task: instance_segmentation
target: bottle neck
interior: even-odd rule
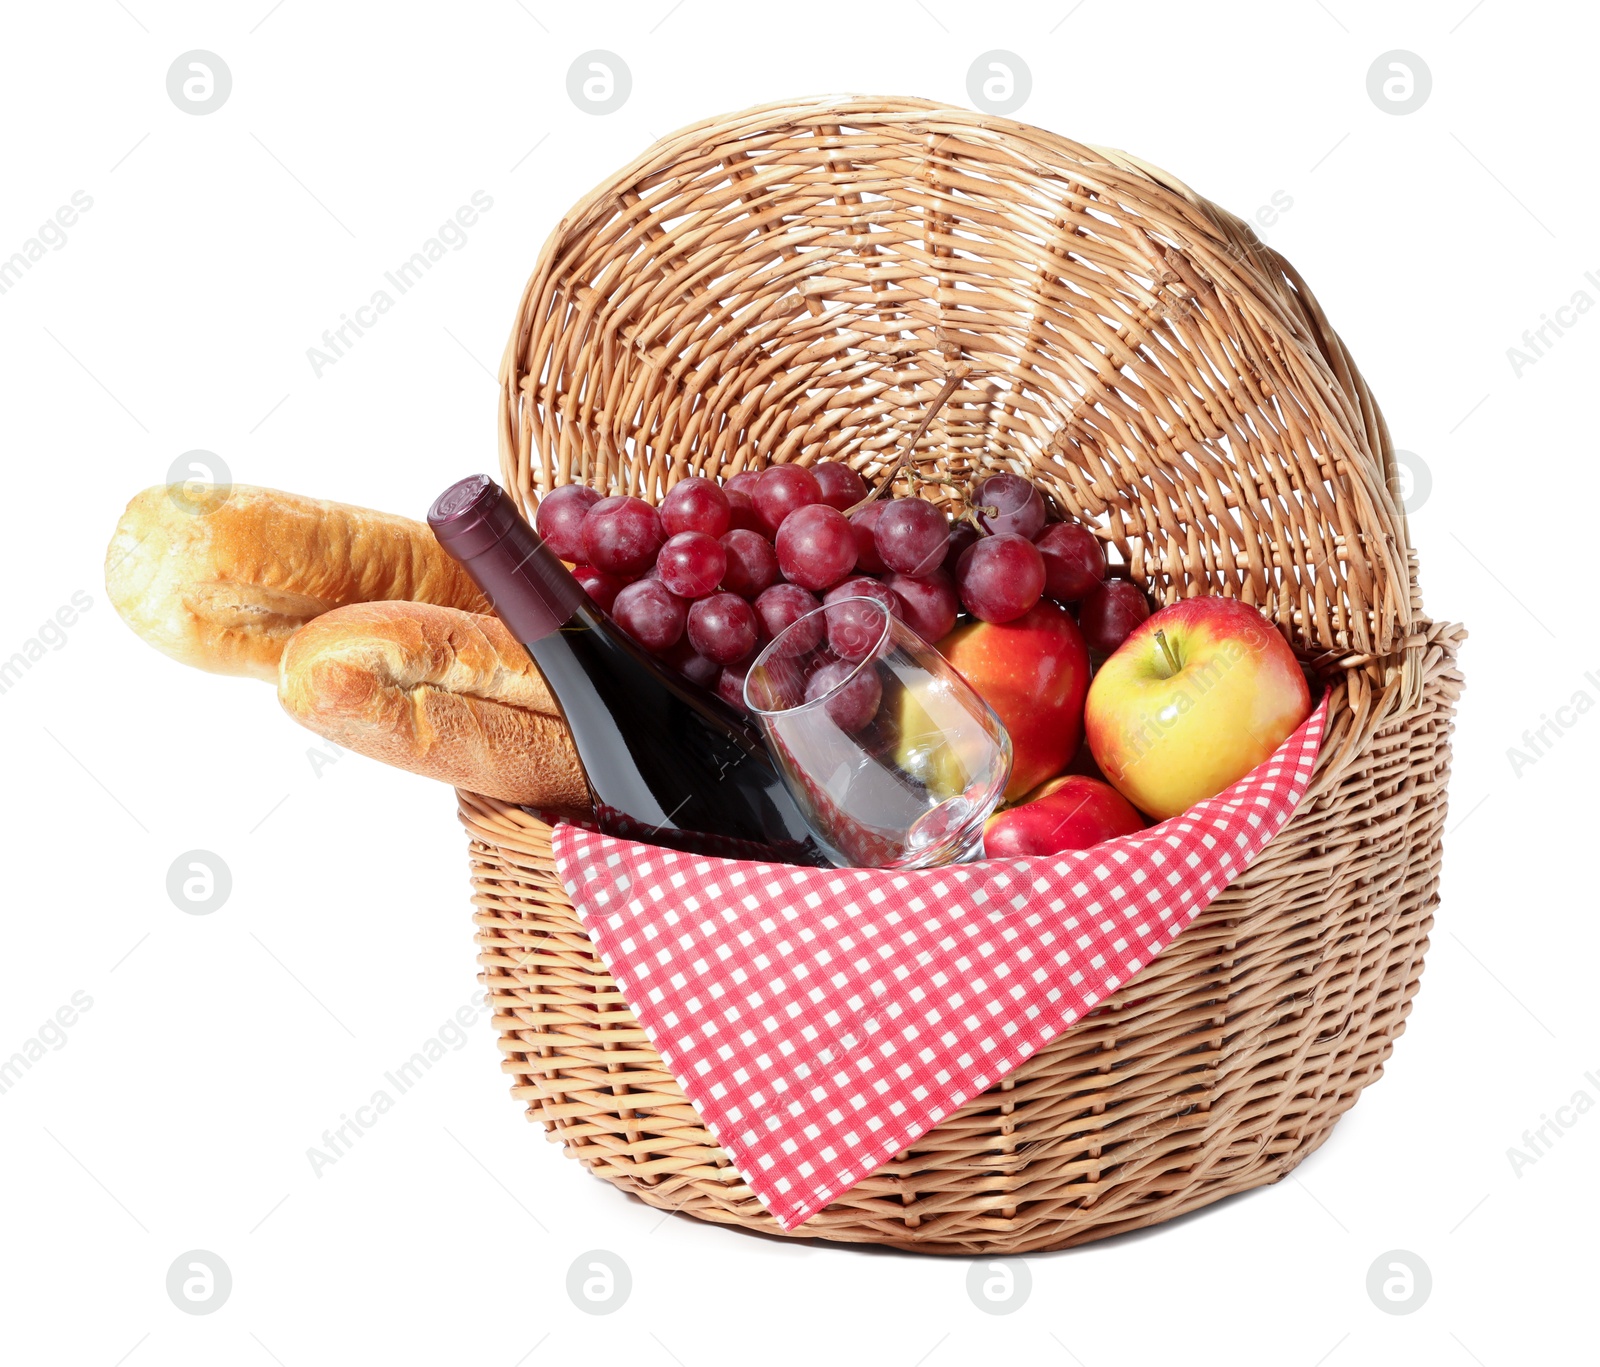
[[[549,636],[573,619],[588,599],[584,589],[517,510],[509,496],[485,476],[477,476],[448,490],[436,503],[428,519],[441,545],[459,562],[488,599],[493,610],[520,641],[527,645]]]
[[[491,607],[521,643],[530,644],[557,632],[577,614],[588,595],[559,559],[545,547],[531,527],[519,518],[519,523],[489,550],[460,562],[489,600]]]

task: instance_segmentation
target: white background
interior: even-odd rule
[[[1600,25],[1573,6],[1292,0],[1225,5],[1059,0],[1053,7],[901,0],[831,9],[671,0],[603,6],[491,0],[465,5],[95,3],[7,7],[0,65],[5,134],[0,257],[20,248],[78,190],[94,204],[0,301],[0,381],[7,480],[0,658],[82,590],[94,605],[0,701],[6,771],[0,1058],[82,991],[94,1004],[1,1100],[0,1355],[25,1364],[556,1363],[957,1362],[979,1353],[1048,1364],[1504,1364],[1591,1359],[1598,1116],[1589,1111],[1518,1175],[1507,1151],[1581,1089],[1600,1102],[1593,835],[1600,715],[1590,714],[1518,777],[1506,749],[1580,688],[1600,700],[1600,641],[1592,631],[1596,436],[1584,396],[1600,351],[1600,313],[1589,313],[1519,379],[1505,352],[1600,270],[1592,144]],[[991,48],[1019,53],[1033,73],[1021,119],[1142,154],[1247,217],[1281,191],[1293,204],[1261,233],[1303,270],[1372,382],[1396,436],[1431,471],[1432,493],[1411,518],[1431,613],[1470,624],[1441,908],[1417,1008],[1384,1076],[1292,1179],[1144,1234],[1030,1260],[1032,1297],[1007,1317],[980,1314],[963,1291],[969,1263],[761,1239],[659,1214],[584,1175],[510,1101],[486,1019],[337,1165],[314,1175],[306,1150],[474,994],[465,840],[448,789],[350,755],[318,771],[266,685],[185,670],[141,644],[104,601],[102,551],[124,502],[194,447],[219,453],[236,479],[416,514],[455,476],[495,466],[493,369],[541,240],[577,196],[675,126],[771,98],[836,90],[915,94],[967,104],[966,70]],[[319,379],[305,352],[479,189],[494,199],[466,241]],[[163,1288],[169,1263],[189,1249],[211,1250],[232,1268],[232,1298],[208,1316],[179,1314]],[[1380,1314],[1364,1290],[1368,1265],[1397,1248],[1432,1268],[1432,1298],[1409,1317]],[[628,1263],[633,1294],[609,1317],[582,1315],[564,1289],[572,1260],[598,1247]],[[592,116],[567,98],[568,65],[597,47],[623,55],[634,90],[618,113]],[[165,891],[173,859],[197,847],[223,857],[234,889],[213,915],[181,915]],[[165,90],[173,58],[198,47],[226,59],[234,89],[213,115],[180,112]],[[1419,53],[1434,75],[1428,103],[1402,118],[1368,99],[1367,68],[1390,48]]]

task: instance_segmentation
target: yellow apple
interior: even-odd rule
[[[1272,754],[1309,714],[1310,699],[1305,677],[1285,640],[1257,609],[1230,599],[1202,596],[1167,607],[1140,624],[1102,666],[1090,685],[1084,719],[1088,744],[1104,775],[1133,805],[1154,818],[1165,819],[1225,790]]]
[[[899,699],[896,718],[898,736],[894,758],[900,767],[925,785],[935,799],[944,800],[963,793],[994,760],[988,735],[974,730],[962,702],[953,696],[946,681],[935,676],[904,687]]]

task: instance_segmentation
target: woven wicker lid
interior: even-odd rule
[[[1142,160],[1005,119],[906,97],[821,97],[766,105],[689,126],[661,140],[582,199],[552,231],[527,288],[502,366],[501,460],[508,485],[524,504],[539,490],[576,479],[654,500],[689,472],[724,475],[778,461],[846,460],[871,475],[885,464],[947,376],[964,379],[918,446],[918,465],[959,478],[974,469],[1014,468],[1032,476],[1066,512],[1086,520],[1160,601],[1219,591],[1263,606],[1303,655],[1406,674],[1414,694],[1422,615],[1387,431],[1364,381],[1300,276],[1241,221]]]

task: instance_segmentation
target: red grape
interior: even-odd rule
[[[902,601],[900,617],[928,643],[937,643],[955,627],[959,606],[956,592],[950,578],[940,570],[929,576],[917,578],[897,574],[887,581],[887,586]]]
[[[778,578],[778,561],[771,543],[757,532],[740,528],[726,533],[720,540],[725,553],[727,564],[721,586],[725,590],[753,599]]]
[[[724,665],[740,659],[754,650],[759,640],[758,622],[751,605],[733,592],[722,592],[696,602],[689,608],[687,622],[688,638],[697,652]]]
[[[875,579],[856,577],[837,586],[825,596],[828,643],[835,653],[846,660],[859,660],[887,643],[883,613],[866,603],[845,600],[863,598],[873,599],[892,616],[902,615],[902,601],[886,586]]]
[[[962,521],[952,525],[947,551],[942,568],[953,577],[960,559],[968,547],[979,539],[980,533],[970,522]]]
[[[795,623],[821,606],[814,595],[794,583],[778,583],[764,590],[754,601],[754,609],[768,638],[775,638]],[[781,649],[783,655],[802,654],[815,648],[821,642],[824,628],[823,621],[819,616],[788,636]]]
[[[1061,603],[1078,603],[1107,576],[1107,563],[1102,544],[1088,529],[1077,523],[1062,522],[1049,525],[1034,541],[1044,559],[1046,574],[1045,595]]]
[[[1044,559],[1032,542],[1017,534],[1000,534],[980,538],[963,555],[957,567],[956,583],[963,606],[976,617],[989,623],[1005,623],[1020,617],[1035,605],[1042,595],[1045,578]]]
[[[1135,628],[1150,616],[1150,606],[1144,592],[1130,580],[1110,580],[1093,588],[1082,603],[1079,613],[1080,628],[1090,649],[1108,655],[1115,651]]]
[[[754,486],[759,477],[759,471],[745,470],[729,478],[722,486],[724,493],[730,495],[737,493],[741,493],[747,497],[753,497]]]
[[[599,500],[586,514],[581,528],[586,562],[605,571],[627,576],[640,574],[649,568],[665,538],[657,510],[637,497],[613,496]]]
[[[835,462],[822,462],[810,467],[821,491],[821,502],[844,513],[867,496],[868,490],[862,476],[849,466]]]
[[[617,594],[611,615],[620,627],[648,650],[657,653],[664,652],[678,642],[684,631],[686,606],[683,600],[669,591],[660,580],[644,578],[627,585]]]
[[[684,636],[663,655],[664,660],[691,682],[708,689],[715,689],[722,666],[698,654]]]
[[[731,513],[727,494],[714,480],[701,476],[694,476],[678,481],[667,494],[659,509],[664,529],[669,537],[690,531],[703,533],[716,539],[729,530]]]
[[[687,679],[703,688],[715,690],[723,667],[714,661],[691,650],[685,661],[680,667],[680,671]]]
[[[787,517],[779,529],[775,543],[779,568],[790,581],[810,590],[825,590],[843,579],[854,567],[856,559],[855,540],[849,521],[836,509],[820,503],[798,509]]]
[[[821,502],[821,489],[811,470],[795,465],[777,465],[762,471],[754,486],[753,499],[756,510],[769,534],[775,534],[789,514],[802,507]]]
[[[874,719],[881,701],[882,687],[874,665],[858,666],[844,659],[825,664],[812,675],[806,686],[805,700],[809,703],[831,694],[822,706],[842,731],[854,734]],[[853,679],[850,674],[859,668]]]
[[[988,535],[1017,534],[1031,540],[1040,532],[1046,522],[1046,509],[1041,494],[1031,482],[1019,475],[1011,473],[1001,473],[988,477],[979,483],[974,493],[973,501],[980,526]]]
[[[574,567],[573,574],[588,594],[603,611],[610,613],[617,595],[628,581],[587,565],[579,564]]]
[[[686,531],[672,536],[660,550],[654,571],[665,586],[674,594],[691,599],[703,598],[716,591],[727,569],[727,554],[720,542],[711,536],[699,531]]]
[[[535,527],[542,540],[562,561],[575,562],[584,560],[582,528],[586,513],[603,498],[600,492],[586,485],[569,484],[554,489],[540,500],[536,511]]]
[[[847,598],[864,597],[875,599],[896,616],[902,615],[903,603],[885,583],[873,577],[858,575],[844,581],[829,591],[824,597],[824,603],[831,606]]]
[[[750,495],[746,489],[729,489],[724,490],[729,506],[730,517],[729,521],[730,529],[750,530],[765,535],[765,529],[756,511]]]
[[[747,676],[753,662],[753,658],[746,658],[720,668],[716,684],[716,690],[719,696],[732,707],[741,712],[748,711],[744,699],[744,687]]]
[[[857,568],[867,573],[877,574],[886,572],[887,568],[879,556],[876,545],[875,534],[877,524],[883,513],[889,505],[887,501],[879,500],[862,509],[849,518],[857,545]]]
[[[908,575],[926,575],[940,565],[946,553],[950,532],[949,523],[942,511],[927,501],[915,497],[892,501],[880,517],[875,529],[875,541],[879,557],[888,569]]]

